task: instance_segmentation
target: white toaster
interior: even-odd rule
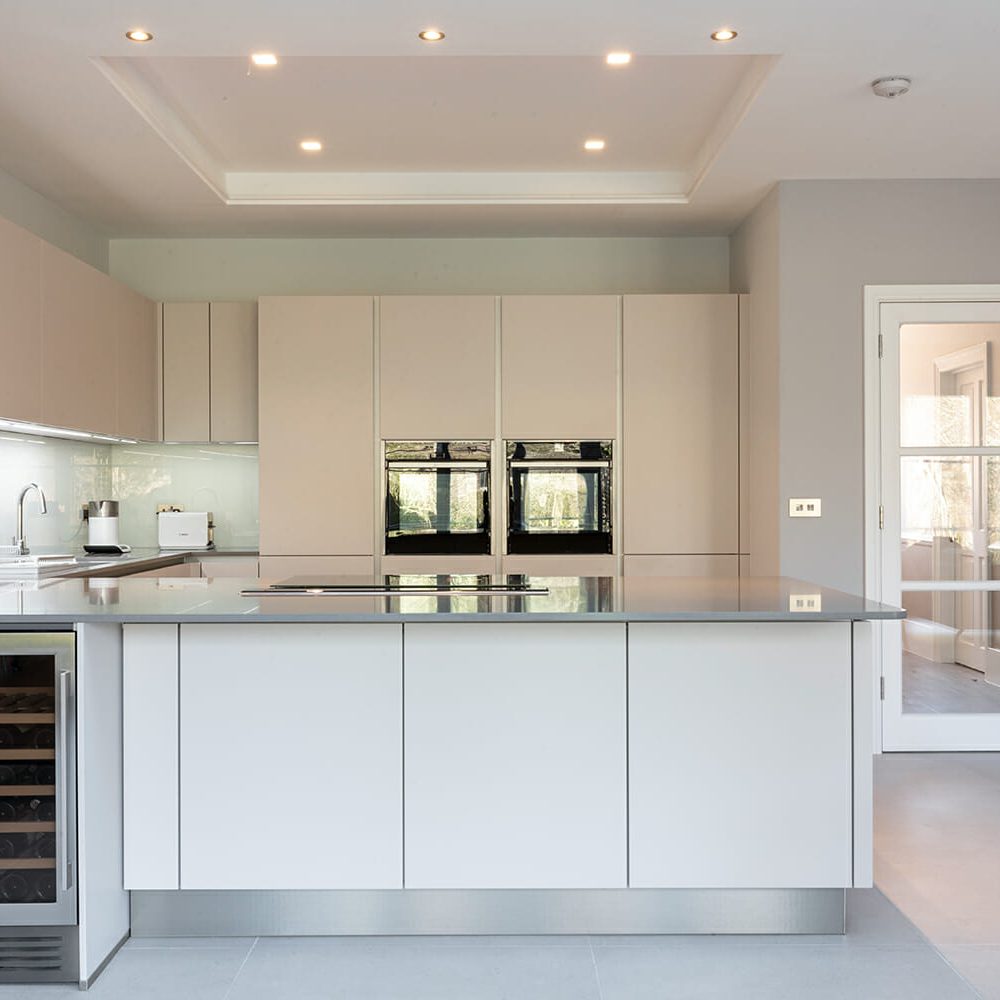
[[[213,541],[213,529],[212,514],[208,512],[165,512],[158,513],[158,544],[161,549],[192,549],[211,548]]]

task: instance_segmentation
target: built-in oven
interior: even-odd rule
[[[489,496],[491,442],[485,441],[440,442],[408,441],[384,443],[386,485],[384,521],[384,555],[434,555],[457,554],[488,555],[491,551],[490,507]]]
[[[530,442],[506,442],[508,502],[507,549],[508,554],[604,554],[613,552],[612,515],[612,441]]]

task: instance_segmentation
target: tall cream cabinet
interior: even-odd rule
[[[368,296],[336,297],[267,297],[259,299],[260,506],[262,573],[270,556],[373,555],[374,538],[374,299]]]
[[[169,442],[245,442],[257,440],[257,307],[255,302],[167,302],[162,308],[162,438]]]
[[[0,416],[10,419],[38,422],[42,417],[41,262],[42,241],[19,227],[0,218],[0,371],[5,373]]]
[[[428,439],[446,441],[492,439],[495,433],[495,325],[496,299],[492,296],[386,296],[379,299],[379,402],[381,438],[388,440]]]
[[[626,295],[623,304],[623,459],[624,551],[626,555],[709,554],[739,554],[739,342],[738,295],[713,295]]]
[[[501,301],[501,384],[502,436],[506,439],[552,440],[615,439],[617,426],[617,373],[618,297],[613,295],[575,296],[504,296]]]

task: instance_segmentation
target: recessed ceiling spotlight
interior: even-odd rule
[[[251,54],[251,60],[254,65],[260,67],[272,67],[277,65],[278,61],[277,57],[274,53],[266,52],[256,52]]]
[[[300,147],[303,151],[310,152],[316,152],[321,151],[323,147],[321,142],[318,140],[308,139],[300,141]]]
[[[606,143],[604,139],[591,138],[593,139],[587,139],[584,144],[584,149],[588,151],[601,151],[605,149]]]
[[[727,42],[736,38],[738,33],[735,29],[729,28],[721,28],[711,33],[711,39],[718,42]]]
[[[444,32],[438,29],[432,28],[422,30],[418,33],[418,37],[422,40],[428,42],[435,42],[444,40],[445,36]]]
[[[125,34],[125,37],[130,41],[142,43],[151,41],[153,37],[152,33],[146,30],[138,28],[128,30]]]
[[[606,63],[611,66],[621,66],[629,64],[632,58],[632,53],[624,51],[614,51],[607,54],[606,59]]]

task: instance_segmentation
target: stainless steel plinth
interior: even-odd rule
[[[344,891],[136,891],[132,893],[132,936],[428,935],[539,934],[843,934],[845,929],[845,889],[738,889],[611,890],[412,890]]]

